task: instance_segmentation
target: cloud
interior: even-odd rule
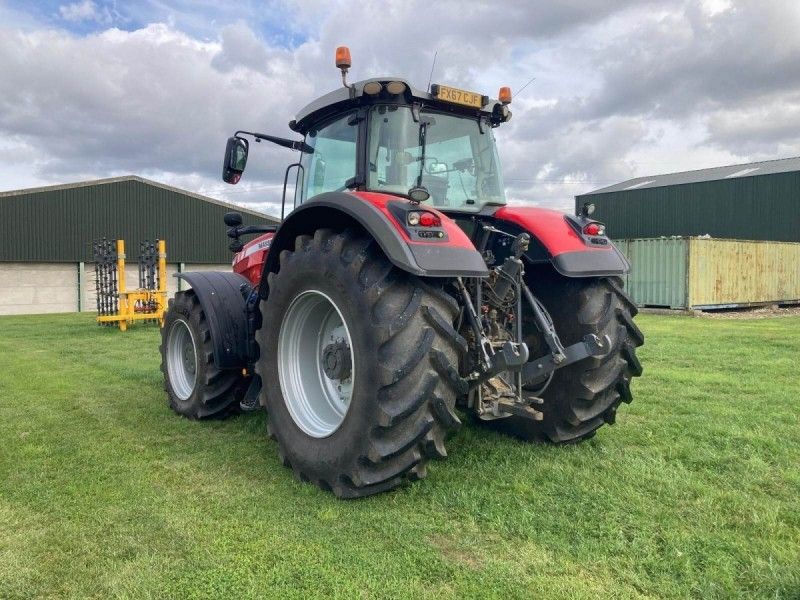
[[[782,95],[767,102],[760,101],[743,104],[733,108],[716,110],[708,119],[709,142],[718,147],[734,147],[745,153],[766,158],[782,155],[796,155],[800,153],[800,91],[790,94]]]
[[[70,22],[77,23],[88,21],[107,24],[112,22],[112,18],[109,10],[105,7],[101,9],[91,0],[81,0],[83,1],[59,6],[59,13],[62,19]]]
[[[224,73],[213,67],[214,58],[225,53],[224,45],[199,42],[164,25],[152,25],[130,33],[114,29],[79,39],[57,31],[11,34],[0,39],[0,52],[5,58],[0,68],[5,90],[0,99],[0,128],[29,141],[35,140],[49,158],[47,165],[48,175],[63,176],[73,171],[158,169],[178,173],[216,171],[226,135],[240,127],[272,121],[278,115],[284,128],[290,117],[289,108],[271,92],[282,84],[281,80],[243,65]]]
[[[246,68],[257,72],[266,71],[269,67],[269,52],[264,42],[257,37],[255,33],[243,21],[223,27],[220,33],[221,43],[221,51],[215,55],[211,62],[212,66],[222,71],[230,71],[236,68]]]
[[[121,5],[87,1],[60,6],[60,24],[31,22],[37,15],[6,9],[0,32],[0,148],[5,163],[0,168],[0,189],[129,173],[135,173],[233,201],[278,210],[284,170],[298,155],[268,144],[255,145],[244,181],[234,188],[218,180],[225,138],[238,128],[292,136],[285,125],[304,104],[339,85],[332,49],[348,43],[354,59],[351,80],[382,74],[403,76],[424,89],[435,52],[439,51],[433,80],[493,94],[500,85],[518,87],[535,75],[536,81],[513,101],[513,121],[496,130],[510,199],[568,209],[572,196],[634,176],[796,154],[800,144],[800,6],[795,3],[713,0],[648,2],[600,0],[553,2],[509,1],[500,6],[493,2],[444,0],[435,3],[412,0],[400,3],[310,0],[296,5],[276,0],[267,7],[248,1],[221,15],[215,3],[183,0],[167,5],[154,1]]]
[[[699,7],[691,5],[684,10],[666,12],[657,17],[640,22],[636,28],[604,45],[594,61],[603,78],[602,94],[592,108],[597,115],[625,112],[682,117],[686,115],[797,89],[800,84],[800,36],[796,35],[800,19],[800,4],[741,0],[733,7],[710,16]]]

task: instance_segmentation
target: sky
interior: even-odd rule
[[[341,84],[333,59],[336,46],[349,45],[353,61],[350,80],[387,75],[402,76],[418,88],[426,87],[435,53],[434,81],[496,96],[500,85],[517,90],[533,79],[512,101],[513,119],[496,130],[509,202],[570,210],[577,195],[634,177],[800,155],[800,3],[795,0],[623,0],[497,1],[448,0],[358,1],[338,0],[213,2],[209,0],[113,0],[45,1],[0,0],[0,191],[134,174],[265,212],[279,213],[284,168],[298,155],[265,143],[253,147],[244,179],[234,188],[219,178],[226,138],[239,128],[292,138],[287,123],[302,106]]]

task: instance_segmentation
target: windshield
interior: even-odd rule
[[[486,204],[501,205],[506,202],[493,133],[488,123],[479,126],[478,120],[425,110],[421,110],[419,122],[415,122],[409,106],[379,105],[370,111],[368,154],[369,165],[367,186],[369,190],[408,194],[410,188],[420,185],[428,190],[430,197],[427,203],[439,208],[477,212]]]

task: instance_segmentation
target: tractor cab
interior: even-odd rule
[[[492,128],[491,115],[482,115],[480,111],[456,111],[431,100],[429,95],[412,89],[404,82],[388,82],[405,91],[395,95],[386,91],[387,83],[378,80],[356,83],[357,90],[374,83],[381,91],[362,100],[360,107],[318,120],[306,130],[305,141],[315,152],[302,156],[296,196],[298,203],[323,192],[351,189],[378,192],[416,199],[442,209],[478,212],[484,205],[505,205],[504,189]]]
[[[401,78],[375,78],[348,84],[345,76],[350,65],[349,51],[337,50],[337,65],[342,71],[343,87],[325,95],[302,109],[288,127],[305,137],[302,142],[280,141],[301,151],[301,159],[287,168],[287,182],[292,169],[296,169],[294,207],[325,192],[362,191],[388,194],[448,211],[475,213],[488,206],[503,206],[506,202],[493,128],[510,119],[510,88],[501,88],[501,100],[492,100],[487,96],[442,85],[432,85],[430,92],[418,90]],[[229,142],[225,181],[237,182],[246,162],[247,143],[238,132]],[[272,136],[252,134],[257,139],[277,140]]]

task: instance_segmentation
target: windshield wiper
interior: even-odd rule
[[[420,148],[420,156],[418,159],[420,163],[419,172],[415,186],[410,189],[408,193],[411,198],[416,201],[417,198],[421,198],[421,194],[430,197],[430,193],[422,183],[425,165],[426,149],[426,143],[427,127],[434,121],[423,117],[419,123],[419,130],[418,141]]]
[[[420,163],[419,174],[417,180],[417,187],[422,187],[422,181],[424,170],[426,151],[426,139],[427,129],[429,122],[424,119],[420,121],[419,129]]]
[[[413,203],[419,203],[430,199],[430,194],[426,187],[422,184],[425,162],[426,136],[428,126],[433,120],[424,119],[420,121],[418,142],[420,147],[420,157],[417,159],[420,163],[419,173],[415,185],[409,189],[408,196]]]

